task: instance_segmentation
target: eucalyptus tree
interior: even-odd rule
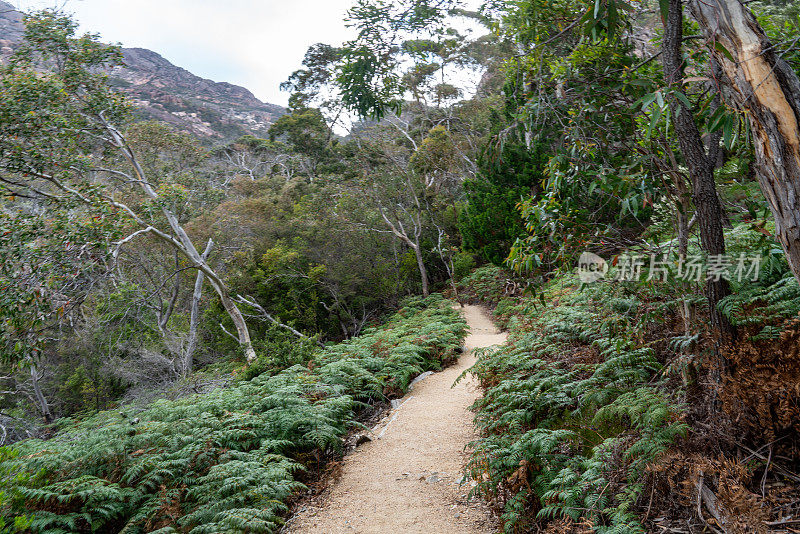
[[[217,148],[212,151],[212,158],[217,164],[219,187],[223,189],[228,187],[236,176],[245,176],[253,181],[263,177],[277,174],[284,177],[286,181],[291,180],[302,168],[301,156],[292,152],[290,148],[282,143],[261,139],[251,136],[244,136],[231,143]]]
[[[422,294],[427,297],[430,292],[430,277],[425,261],[424,239],[430,227],[426,205],[426,190],[424,182],[411,165],[412,149],[396,141],[399,135],[395,129],[387,125],[377,125],[363,131],[352,143],[357,147],[353,160],[354,166],[358,171],[357,180],[351,190],[358,196],[363,197],[376,212],[376,216],[369,221],[353,221],[374,231],[389,233],[413,252],[420,277]]]
[[[687,166],[692,184],[692,199],[695,205],[702,248],[710,255],[719,256],[725,253],[725,240],[723,228],[724,214],[717,191],[714,174],[721,149],[721,132],[709,134],[707,148],[691,105],[683,88],[685,84],[684,39],[684,21],[682,0],[668,0],[666,13],[662,13],[664,32],[662,47],[662,57],[669,101],[680,151]],[[719,301],[731,294],[729,284],[725,277],[716,280],[709,278],[706,282],[706,290],[712,327],[729,337],[735,336],[735,330],[726,317],[718,308]],[[716,62],[709,65],[710,77],[716,75]],[[710,105],[716,108],[720,106],[718,92]]]
[[[237,329],[238,339],[249,362],[256,357],[245,320],[235,303],[224,280],[208,263],[197,249],[175,210],[183,192],[181,187],[173,187],[160,176],[150,174],[121,129],[128,111],[125,99],[110,87],[101,70],[122,60],[119,50],[100,43],[95,35],[76,36],[76,23],[54,11],[45,11],[27,18],[25,40],[3,69],[0,81],[0,177],[2,192],[7,198],[26,198],[37,209],[70,207],[66,216],[91,220],[101,217],[119,227],[130,225],[132,232],[119,239],[90,243],[100,249],[115,250],[144,235],[149,235],[177,251],[196,269],[202,272],[216,292]],[[41,234],[34,236],[32,244],[53,243],[57,236]],[[62,276],[73,279],[75,271],[65,271]],[[11,282],[19,285],[19,276]]]
[[[800,281],[800,79],[796,70],[783,57],[784,49],[796,44],[797,38],[782,45],[772,42],[749,8],[739,0],[692,0],[689,4],[692,14],[699,24],[706,37],[709,53],[721,68],[716,79],[726,84],[728,100],[748,117],[756,154],[759,185],[767,200],[775,220],[776,232],[795,277]]]
[[[318,109],[300,107],[291,109],[289,113],[281,117],[270,127],[269,134],[270,141],[274,143],[279,140],[285,143],[289,149],[289,153],[294,157],[301,174],[311,181],[317,178],[327,167],[336,164],[335,149],[337,142],[323,115]]]
[[[486,132],[476,130],[469,115],[475,109],[459,104],[467,91],[452,81],[454,70],[481,69],[495,57],[493,38],[470,38],[454,28],[456,18],[488,22],[477,14],[459,9],[461,3],[455,0],[404,0],[400,2],[384,2],[380,0],[359,0],[348,14],[348,20],[357,32],[356,38],[338,47],[316,44],[308,50],[301,69],[294,73],[282,87],[293,92],[292,101],[308,106],[316,104],[329,111],[338,106],[335,118],[349,112],[362,120],[351,129],[350,159],[361,180],[350,190],[363,197],[374,210],[374,218],[358,223],[392,236],[414,254],[423,294],[430,293],[430,274],[426,259],[429,253],[439,254],[445,270],[450,270],[450,235],[457,233],[438,219],[444,212],[455,214],[465,178],[475,176],[481,136]]]

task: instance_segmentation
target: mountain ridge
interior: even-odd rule
[[[122,47],[124,66],[114,67],[108,71],[110,84],[128,96],[134,105],[138,116],[144,120],[156,120],[168,123],[179,129],[193,134],[207,142],[227,142],[245,135],[265,137],[269,128],[286,110],[281,106],[262,102],[246,88],[226,82],[218,82],[198,76],[179,66],[175,65],[158,53],[149,49],[134,47],[128,48]],[[0,62],[12,52],[24,33],[23,14],[12,5],[0,0]]]

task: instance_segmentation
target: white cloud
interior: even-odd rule
[[[344,15],[355,0],[68,0],[64,8],[74,14],[84,30],[100,33],[105,42],[120,42],[123,46],[148,48],[159,53],[175,64],[203,77],[232,83],[246,87],[262,100],[272,103],[285,105],[289,95],[279,90],[279,85],[295,70],[300,67],[305,52],[309,46],[318,42],[338,44],[350,37],[351,33],[345,26]],[[9,0],[23,10],[54,6],[58,0]]]

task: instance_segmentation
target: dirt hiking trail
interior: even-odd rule
[[[486,506],[478,502],[467,502],[470,484],[459,484],[467,457],[464,446],[476,437],[469,407],[480,394],[478,385],[468,376],[453,388],[455,380],[476,361],[472,349],[504,343],[506,336],[498,331],[482,307],[465,305],[463,312],[471,330],[465,342],[466,351],[456,364],[415,384],[413,388],[372,432],[372,441],[362,445],[344,459],[341,477],[314,502],[308,503],[287,525],[285,530],[293,534],[337,534],[341,533],[378,534],[488,534],[496,531]]]

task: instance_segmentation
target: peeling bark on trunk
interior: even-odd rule
[[[691,0],[690,5],[691,12],[712,44],[709,48],[712,55],[721,66],[730,87],[733,103],[748,114],[755,147],[757,178],[775,219],[777,236],[785,251],[790,267],[796,278],[800,281],[800,125],[800,80],[789,64],[780,57],[751,12],[738,0]]]
[[[717,194],[714,173],[716,161],[716,152],[712,150],[712,154],[707,153],[699,130],[691,110],[678,98],[673,97],[669,100],[681,152],[687,165],[692,183],[692,199],[695,205],[702,247],[710,255],[720,255],[725,253],[725,245],[723,227],[724,213]],[[666,80],[674,91],[682,91],[684,65],[682,56],[683,26],[683,11],[682,0],[669,0],[669,9],[665,27],[662,56]],[[717,303],[730,293],[729,283],[723,278],[717,281],[708,280],[706,284],[706,294],[709,304],[712,328],[725,336],[734,337],[736,332],[729,321],[717,308]]]

